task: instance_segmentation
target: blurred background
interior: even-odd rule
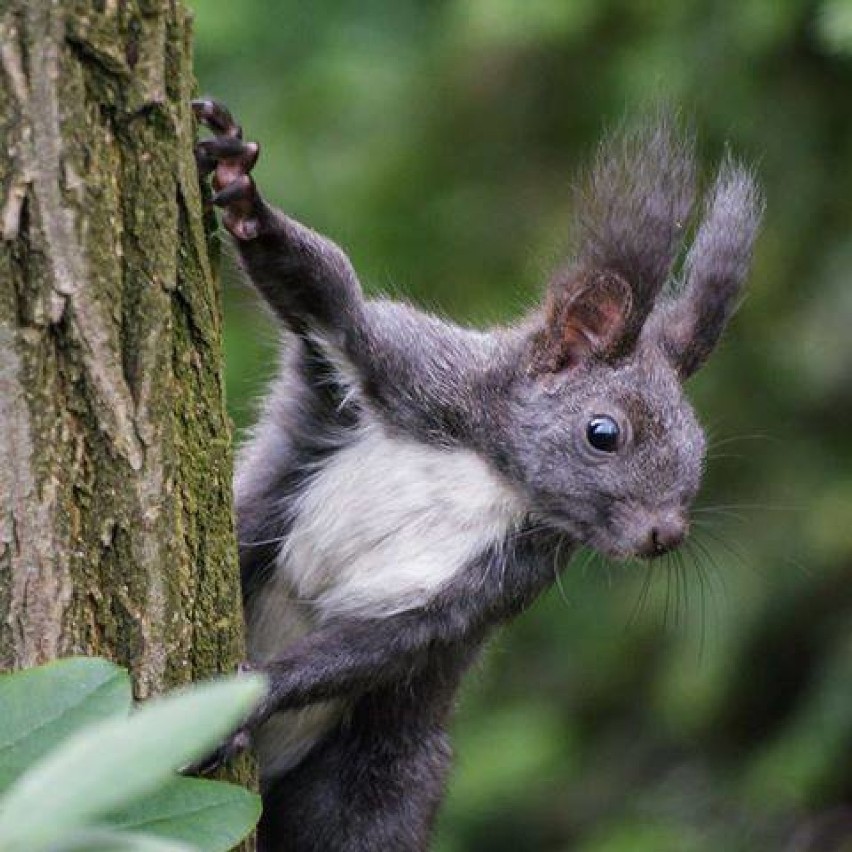
[[[697,126],[704,165],[709,168],[727,144],[756,165],[767,193],[767,213],[747,297],[716,357],[689,387],[713,443],[693,538],[681,570],[573,561],[552,593],[501,635],[467,683],[454,729],[458,761],[436,841],[438,851],[713,852],[852,849],[852,0],[658,0],[368,0],[309,4],[276,0],[195,0],[199,89],[227,101],[264,151],[256,173],[269,198],[347,248],[368,289],[388,291],[467,323],[510,320],[535,298],[568,241],[571,179],[606,127],[660,99],[679,105]],[[275,334],[246,288],[231,275],[225,283],[229,407],[239,430],[251,421],[254,402],[274,367]]]

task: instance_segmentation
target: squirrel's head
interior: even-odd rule
[[[578,248],[574,261],[554,278],[527,340],[523,369],[518,372],[508,418],[513,474],[524,486],[537,513],[584,544],[613,557],[654,556],[678,546],[688,531],[688,511],[699,487],[705,452],[705,436],[683,391],[681,383],[701,367],[716,344],[735,307],[747,270],[763,204],[751,172],[726,156],[694,222],[695,172],[692,140],[677,135],[671,121],[662,120],[652,128],[622,130],[605,143],[576,197]]]

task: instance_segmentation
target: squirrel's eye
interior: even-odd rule
[[[601,415],[592,418],[587,425],[586,433],[587,441],[594,449],[608,453],[614,453],[618,448],[620,431],[617,423],[610,417]]]

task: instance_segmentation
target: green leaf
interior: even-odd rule
[[[150,702],[128,719],[114,719],[92,725],[77,733],[24,774],[0,802],[0,850],[25,849],[34,852],[70,831],[155,789],[181,767],[204,756],[245,717],[265,692],[265,680],[259,676],[240,676],[193,687]]]
[[[73,832],[56,843],[50,845],[46,852],[197,852],[197,847],[163,838],[99,828],[94,828]]]
[[[71,733],[87,724],[114,715],[127,716],[132,704],[130,679],[124,670],[104,659],[77,657],[53,662],[40,667],[0,676],[0,793],[4,792],[24,771]]]
[[[140,830],[153,835],[189,842],[205,852],[227,852],[249,834],[259,820],[261,809],[260,797],[241,787],[216,781],[185,778],[179,778],[153,794],[132,804],[119,812],[111,813],[105,820],[111,825],[125,829]]]

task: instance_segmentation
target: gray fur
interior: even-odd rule
[[[693,145],[665,121],[653,127],[620,132],[605,145],[578,195],[577,255],[551,283],[543,307],[510,328],[475,332],[387,300],[366,301],[346,255],[329,241],[267,206],[247,180],[224,220],[236,237],[243,266],[286,330],[280,377],[271,386],[259,423],[240,456],[235,487],[251,658],[270,675],[270,695],[247,727],[261,727],[265,806],[260,838],[264,850],[424,850],[450,765],[445,727],[460,678],[493,628],[525,609],[556,576],[555,554],[586,545],[610,556],[650,555],[679,541],[701,479],[705,439],[681,386],[681,379],[703,363],[732,310],[746,272],[761,205],[752,178],[729,160],[723,165],[686,260],[682,291],[658,300],[676,264],[694,197]],[[586,436],[591,417],[611,417],[622,430],[617,452],[594,450]],[[204,105],[225,127],[230,116]]]

